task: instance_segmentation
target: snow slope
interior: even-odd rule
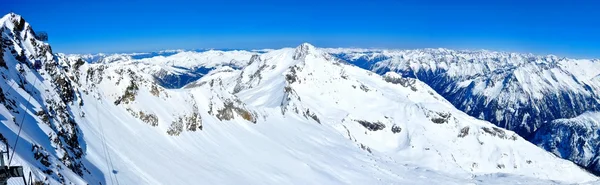
[[[80,66],[81,73],[103,69],[83,83],[84,75],[79,77],[83,87],[104,98],[98,103],[93,95],[84,95],[84,101],[99,105],[87,106],[86,112],[94,112],[100,115],[87,115],[89,123],[82,126],[87,141],[93,146],[102,146],[102,127],[113,132],[105,132],[109,153],[114,153],[112,167],[107,167],[101,148],[88,148],[88,158],[102,169],[114,169],[120,182],[150,184],[193,184],[197,182],[227,184],[249,183],[254,184],[304,184],[325,183],[329,184],[368,183],[421,183],[426,184],[446,182],[459,184],[473,182],[499,183],[499,175],[512,180],[533,183],[549,183],[543,179],[567,182],[584,182],[597,179],[573,164],[558,158],[527,142],[513,133],[467,116],[454,108],[425,84],[390,73],[385,78],[353,66],[344,64],[307,43],[295,48],[286,48],[251,57],[248,66],[238,70],[226,66],[213,70],[198,81],[178,90],[158,88],[158,95],[153,94],[152,76],[144,73],[140,63],[124,61],[107,65],[93,64]],[[196,111],[201,121],[201,128],[194,131],[184,129],[176,134],[170,131],[177,116],[188,117]],[[157,125],[149,124],[134,114],[140,111],[158,118]],[[115,101],[127,94],[128,89],[138,89],[130,102],[116,104]],[[137,88],[130,88],[126,85],[112,86],[118,80],[122,84],[138,83]],[[124,136],[133,137],[123,141]],[[170,161],[153,163],[147,161]],[[343,97],[338,91],[345,91]]]
[[[405,79],[409,82],[396,84],[387,82],[384,78],[356,67],[345,64],[308,44],[304,44],[293,50],[285,49],[264,54],[244,69],[238,84],[251,84],[248,90],[241,90],[237,96],[249,105],[279,109],[287,115],[293,112],[322,124],[332,126],[365,148],[384,153],[397,160],[449,173],[461,171],[478,174],[502,172],[536,177],[540,178],[545,176],[532,171],[539,169],[565,168],[570,164],[545,164],[537,159],[544,158],[557,159],[511,132],[495,127],[488,123],[474,119],[457,110],[426,85],[415,80]],[[394,82],[394,75],[386,75],[387,81]],[[252,79],[259,70],[258,80]],[[570,166],[575,169],[579,167]]]
[[[430,86],[459,109],[472,116],[489,121],[498,126],[511,130],[528,139],[532,139],[538,129],[546,127],[546,124],[556,119],[575,117],[587,111],[596,111],[600,108],[599,91],[600,82],[598,78],[600,66],[600,60],[570,59],[550,56],[484,51],[459,51],[444,49],[394,50],[327,49],[330,53],[363,68],[371,70],[380,74],[384,74],[389,71],[394,71],[405,77],[417,78]],[[583,166],[590,167],[588,163],[577,163]],[[582,161],[574,158],[566,158],[575,161]],[[598,146],[593,149],[598,150]]]
[[[88,62],[83,58],[70,55],[52,55],[48,44],[32,39],[33,31],[18,15],[10,14],[2,18],[2,36],[10,45],[2,45],[2,58],[7,67],[0,67],[3,77],[0,112],[2,122],[0,132],[9,144],[16,140],[19,127],[11,118],[24,117],[21,140],[17,146],[14,164],[25,166],[25,174],[32,170],[35,180],[51,184],[376,184],[538,184],[598,183],[597,178],[570,162],[559,158],[529,143],[514,133],[462,113],[426,84],[394,73],[381,76],[348,64],[309,44],[253,54],[238,66],[217,65],[202,77],[180,89],[164,88],[151,69],[161,65],[166,68],[174,66],[118,56],[108,62]],[[14,29],[23,22],[26,29]],[[213,61],[232,61],[217,57]],[[20,184],[14,180],[9,184]]]

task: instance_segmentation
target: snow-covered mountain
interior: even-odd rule
[[[241,50],[220,51],[216,50],[188,51],[180,50],[169,50],[165,51],[148,53],[116,54],[71,54],[67,55],[63,54],[58,54],[64,58],[69,58],[73,60],[80,58],[89,63],[112,63],[117,61],[121,62],[128,61],[148,64],[138,67],[145,67],[145,73],[152,74],[160,85],[167,88],[180,88],[200,78],[210,71],[217,67],[228,66],[235,68],[241,68],[245,66],[252,55],[258,54],[258,52]]]
[[[535,134],[531,141],[549,151],[563,158],[572,160],[576,163],[587,167],[596,173],[600,172],[600,154],[598,148],[600,145],[600,113],[596,112],[587,112],[577,117],[569,119],[558,119],[551,122],[540,128]]]
[[[459,109],[472,116],[489,121],[499,126],[516,132],[526,138],[540,137],[540,133],[535,133],[540,129],[554,129],[552,125],[546,125],[556,119],[572,118],[588,111],[595,111],[600,108],[599,95],[600,83],[598,76],[600,72],[600,60],[581,60],[561,58],[554,56],[538,56],[530,54],[523,54],[483,51],[457,51],[445,49],[397,50],[331,49],[327,49],[330,53],[363,68],[382,74],[392,71],[400,74],[405,77],[417,78],[430,86]],[[583,166],[596,170],[594,166],[598,166],[598,161],[590,163],[585,162],[579,163],[582,159],[568,155],[559,155],[574,161]],[[585,143],[590,144],[596,154],[600,148],[594,141],[587,138],[582,138]],[[539,140],[535,143],[541,146],[553,145]],[[557,137],[554,133],[544,132],[549,135],[543,137]],[[576,146],[569,146],[575,150]]]
[[[78,85],[72,80],[68,72],[77,68],[56,60],[49,45],[35,39],[35,33],[29,24],[17,14],[8,14],[0,19],[0,28],[2,40],[0,44],[0,74],[3,80],[0,84],[0,119],[2,123],[0,130],[2,144],[1,148],[5,151],[7,145],[10,145],[10,159],[5,158],[8,164],[24,165],[25,171],[32,172],[36,180],[52,183],[72,182],[78,184],[86,183],[83,179],[98,178],[89,174],[98,170],[86,158],[86,149],[88,145],[79,126],[84,115],[82,109],[84,105]]]
[[[75,55],[52,54],[49,45],[35,39],[33,30],[19,15],[10,14],[2,17],[2,52],[0,72],[4,78],[0,99],[1,133],[7,145],[16,150],[13,164],[25,166],[26,174],[31,171],[35,180],[53,184],[385,184],[533,184],[598,183],[597,178],[571,162],[559,158],[528,142],[515,133],[463,113],[426,84],[416,79],[389,72],[381,76],[342,61],[322,49],[306,44],[296,47],[261,52],[241,51],[180,52],[175,55],[138,59],[125,55],[107,56],[97,61]],[[156,71],[185,72],[202,67],[210,68],[197,79],[181,88],[171,88],[169,80]],[[13,147],[17,136],[21,140]]]

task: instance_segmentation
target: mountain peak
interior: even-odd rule
[[[0,24],[6,24],[6,22],[11,22],[13,24],[24,24],[25,21],[24,21],[20,15],[16,14],[11,12],[5,15],[0,18]]]
[[[311,44],[306,42],[301,44],[296,48],[310,48],[314,49],[316,47]]]
[[[21,16],[13,12],[11,12],[3,16],[3,18],[13,18],[18,17],[16,18],[20,17],[21,17]]]
[[[297,47],[296,48],[294,54],[293,59],[296,60],[303,58],[308,54],[316,51],[316,47],[308,43],[303,43]]]

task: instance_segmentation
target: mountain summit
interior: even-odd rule
[[[311,54],[316,54],[313,52],[316,52],[316,48],[312,45],[308,43],[304,43],[295,48],[295,49],[293,57],[294,60],[298,60],[305,57],[306,55]]]

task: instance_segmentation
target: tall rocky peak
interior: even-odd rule
[[[295,51],[293,57],[294,60],[298,60],[303,58],[307,56],[307,55],[311,53],[315,53],[317,50],[314,46],[308,43],[304,43],[295,48]]]
[[[253,54],[255,55],[252,55],[248,63],[248,65],[255,63],[253,62],[261,61],[260,56],[257,54]]]
[[[26,22],[19,14],[10,13],[0,18],[0,31],[2,39],[0,45],[3,49],[7,49],[19,62],[30,65],[35,63],[37,61],[39,66],[40,63],[53,62],[54,57],[50,45],[37,39],[35,33],[29,23]]]
[[[64,183],[64,173],[74,173],[80,176],[90,174],[82,159],[85,154],[85,142],[77,120],[85,113],[79,110],[83,103],[80,92],[71,76],[72,68],[54,57],[51,50],[50,45],[37,39],[30,25],[19,15],[10,13],[0,18],[0,75],[3,79],[0,85],[0,95],[2,99],[0,107],[4,106],[8,111],[2,112],[0,116],[10,119],[3,120],[3,124],[7,125],[10,129],[0,134],[6,138],[6,142],[1,144],[7,145],[16,151],[16,155],[25,160],[31,159],[32,171],[36,171],[51,179]],[[18,134],[15,130],[22,126],[23,130],[20,136],[26,135],[37,136],[15,143]]]

